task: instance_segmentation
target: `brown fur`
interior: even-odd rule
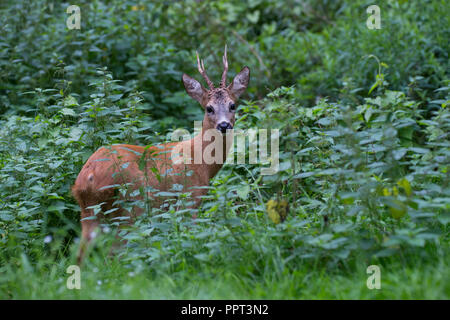
[[[170,143],[157,146],[153,146],[146,150],[143,146],[128,145],[124,144],[100,148],[88,159],[78,176],[72,189],[73,194],[81,208],[81,219],[94,216],[94,210],[87,208],[102,203],[102,212],[112,209],[115,198],[115,188],[105,187],[120,184],[127,184],[130,191],[135,190],[142,186],[151,186],[161,191],[168,191],[174,183],[184,186],[183,192],[191,191],[194,203],[193,208],[198,207],[202,196],[207,193],[207,188],[195,188],[208,186],[210,181],[222,167],[222,163],[204,164],[173,164],[170,158],[172,148],[176,147],[185,146],[191,149],[191,155],[194,155],[194,143],[201,141],[203,150],[208,144],[216,142],[205,141],[204,134],[208,129],[216,129],[219,120],[227,119],[233,127],[236,115],[230,108],[248,85],[249,70],[246,66],[234,79],[228,87],[224,86],[207,90],[195,80],[187,75],[183,75],[183,82],[189,95],[198,101],[204,107],[210,106],[214,108],[214,114],[205,113],[202,128],[202,132],[190,140],[176,143]],[[93,234],[104,216],[100,212],[96,220],[82,220],[82,236],[78,257],[78,264],[82,261],[87,246],[96,235]],[[155,167],[162,176],[169,168],[174,170],[159,182],[151,168]],[[146,158],[144,171],[139,170],[139,165],[142,155]],[[130,215],[120,209],[107,216]],[[134,214],[139,215],[143,213],[142,209],[135,207]],[[185,171],[193,170],[192,175],[186,179]],[[224,148],[223,160],[225,160],[228,149]],[[155,200],[154,205],[158,205],[161,201]],[[139,195],[133,199],[140,199]],[[133,221],[131,216],[130,223]]]

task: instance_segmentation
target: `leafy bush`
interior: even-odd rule
[[[143,91],[144,105],[155,117],[160,118],[175,114],[195,114],[195,104],[184,95],[180,80],[182,72],[196,74],[194,50],[198,50],[204,58],[210,75],[219,80],[221,69],[220,57],[225,43],[228,43],[232,71],[237,72],[242,65],[250,65],[252,72],[250,97],[261,98],[279,86],[297,84],[296,93],[297,100],[310,106],[314,105],[317,96],[362,101],[371,86],[378,67],[367,56],[372,54],[377,56],[389,66],[387,70],[392,89],[403,91],[409,96],[425,102],[443,98],[441,92],[434,92],[448,76],[449,29],[442,26],[448,25],[448,7],[445,1],[426,1],[421,3],[402,1],[385,1],[381,3],[382,30],[369,30],[366,26],[368,4],[364,1],[293,1],[283,4],[274,0],[238,1],[190,1],[175,2],[155,1],[137,5],[134,1],[116,0],[112,2],[96,1],[79,1],[81,13],[81,30],[69,30],[66,25],[68,3],[49,3],[42,1],[13,1],[2,5],[0,47],[2,112],[22,113],[27,111],[30,100],[20,93],[38,88],[56,88],[79,94],[83,101],[88,98],[86,88],[95,76],[95,68],[107,66],[115,78],[123,80],[124,92]],[[186,125],[179,117],[174,117],[177,124]]]
[[[264,261],[264,252],[273,256],[275,247],[279,256],[294,268],[298,259],[325,259],[331,263],[342,261],[359,252],[381,257],[407,251],[417,246],[422,247],[428,242],[438,246],[448,241],[448,156],[448,133],[449,119],[446,101],[427,121],[417,103],[406,99],[403,93],[388,90],[376,98],[368,98],[363,105],[354,106],[332,103],[323,100],[312,109],[296,105],[293,89],[282,87],[260,102],[249,102],[241,107],[242,119],[237,126],[277,128],[282,132],[280,143],[280,170],[276,175],[260,176],[258,165],[226,165],[216,179],[198,219],[192,220],[188,209],[176,211],[178,204],[173,203],[167,213],[155,209],[154,215],[143,215],[131,231],[122,230],[122,236],[129,241],[124,260],[134,263],[151,262],[160,269],[165,260],[172,268],[193,258],[203,262],[224,263],[227,257],[247,255],[252,262]],[[72,213],[78,210],[69,194],[70,186],[88,155],[99,146],[119,140],[125,142],[145,141],[139,132],[146,129],[140,119],[139,98],[113,102],[120,94],[109,94],[107,88],[116,86],[109,74],[99,71],[102,78],[96,83],[98,92],[90,95],[94,100],[80,106],[73,97],[56,96],[58,103],[47,111],[49,117],[39,116],[35,118],[11,117],[2,128],[2,216],[2,244],[11,250],[13,242],[22,247],[33,244],[33,237],[50,235],[57,237],[68,230],[76,230],[77,217]],[[290,205],[290,213],[285,223],[274,226],[265,214],[265,202],[274,197],[286,198]],[[31,192],[23,193],[24,187]]]
[[[449,131],[448,28],[442,27],[447,19],[445,1],[426,1],[426,5],[402,1],[381,3],[382,30],[366,29],[366,1],[292,1],[290,6],[273,0],[158,2],[138,4],[129,0],[81,1],[82,30],[68,30],[65,25],[67,3],[16,1],[0,5],[0,78],[0,264],[0,297],[32,296],[41,290],[34,282],[45,276],[52,281],[45,293],[65,297],[61,282],[66,266],[73,263],[80,233],[79,208],[69,191],[84,162],[100,146],[121,143],[149,145],[167,141],[165,134],[178,127],[190,128],[192,121],[201,117],[202,111],[184,92],[180,80],[182,71],[195,76],[194,51],[199,49],[211,77],[218,80],[221,70],[220,56],[225,41],[230,49],[231,74],[247,63],[253,72],[248,98],[239,105],[236,129],[279,129],[280,170],[274,175],[261,175],[262,164],[226,164],[212,182],[204,202],[197,211],[183,207],[189,196],[182,190],[170,190],[175,197],[164,210],[152,208],[132,226],[118,229],[121,219],[102,223],[102,233],[87,265],[89,288],[102,292],[97,281],[116,283],[107,290],[132,290],[117,283],[118,274],[136,276],[136,289],[143,280],[164,279],[178,292],[178,280],[190,284],[193,274],[199,282],[219,279],[236,287],[255,287],[250,296],[268,297],[271,288],[279,288],[276,297],[301,297],[311,277],[329,272],[350,279],[371,263],[431,274],[433,294],[424,294],[421,286],[404,296],[440,298],[448,296],[448,285],[435,284],[448,275],[449,169]],[[117,231],[128,243],[117,249],[116,258],[108,256]],[[388,276],[403,284],[395,271]],[[146,201],[135,201],[138,206],[147,207]],[[20,286],[34,288],[24,293]],[[358,291],[356,298],[366,295]]]

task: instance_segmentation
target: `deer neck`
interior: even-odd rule
[[[216,128],[206,125],[207,121],[203,121],[201,131],[192,139],[191,148],[191,154],[194,155],[194,166],[205,174],[208,181],[214,177],[221,168],[226,160],[228,152],[231,146],[233,134],[222,135]],[[195,161],[195,157],[202,160],[200,161]]]

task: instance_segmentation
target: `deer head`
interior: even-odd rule
[[[249,81],[250,71],[247,66],[243,67],[241,71],[236,75],[231,83],[227,87],[226,80],[228,68],[227,53],[227,46],[225,46],[223,61],[224,69],[219,87],[215,88],[213,83],[207,75],[204,66],[203,59],[201,61],[197,52],[197,56],[198,70],[207,83],[209,90],[202,86],[198,81],[183,73],[182,79],[187,93],[194,99],[200,103],[205,110],[205,116],[203,122],[203,128],[215,128],[225,134],[227,129],[233,129],[235,121],[236,104],[239,97],[247,88]]]

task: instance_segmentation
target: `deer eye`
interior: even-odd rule
[[[233,111],[235,111],[236,107],[235,104],[231,104],[230,106],[230,110]]]
[[[206,110],[208,114],[213,114],[214,112],[214,108],[210,106],[207,106]]]

